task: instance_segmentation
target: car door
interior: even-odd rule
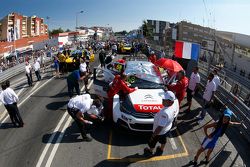
[[[114,77],[114,75],[109,71],[111,70],[99,68],[94,68],[93,81],[95,94],[99,96],[107,98],[108,96],[107,97],[107,92],[109,88],[109,84],[113,81]]]

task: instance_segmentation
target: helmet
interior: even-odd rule
[[[151,51],[151,54],[155,54],[155,52],[153,51]]]

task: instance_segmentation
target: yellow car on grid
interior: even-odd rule
[[[132,46],[129,44],[123,44],[122,46],[121,44],[120,52],[123,53],[131,53],[132,49]]]

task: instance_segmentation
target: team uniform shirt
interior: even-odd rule
[[[173,120],[174,120],[174,118],[177,108],[172,105],[173,106],[167,107],[162,108],[158,113],[157,112],[154,118],[153,128],[153,132],[155,131],[158,126],[159,126],[163,127],[159,134],[157,135],[163,135],[165,134],[171,129]]]
[[[175,92],[176,97],[178,100],[180,105],[181,102],[184,98],[186,93],[186,89],[188,86],[188,79],[187,77],[183,77],[182,79],[178,81],[175,85],[169,85],[168,88],[170,91]]]
[[[30,74],[31,70],[31,68],[32,68],[30,64],[29,64],[25,66],[25,70],[26,74]]]
[[[119,59],[116,61],[122,64],[125,64],[126,61],[123,59]]]
[[[213,80],[209,82],[208,80],[203,96],[203,100],[204,99],[209,102],[210,101],[212,97],[212,93],[216,91],[216,85]]]
[[[69,75],[67,79],[73,82],[78,82],[79,79],[80,81],[80,71],[78,70],[73,71],[70,75]]]
[[[90,109],[93,102],[93,101],[90,96],[89,94],[82,94],[84,95],[79,95],[71,99],[70,100],[68,104],[68,107],[72,109],[73,108],[80,110],[80,112],[84,113],[88,111]]]
[[[126,94],[132,93],[132,92],[136,90],[133,88],[129,88],[125,82],[123,81],[119,75],[116,75],[114,79],[108,92],[108,96],[111,97],[112,97],[116,94],[121,90]]]
[[[2,100],[3,104],[12,104],[17,102],[18,101],[18,97],[16,93],[15,93],[13,89],[9,88],[8,88],[3,91],[2,92]]]
[[[38,61],[36,61],[34,65],[33,64],[34,67],[35,72],[36,71],[40,70],[40,65]]]
[[[148,60],[154,64],[157,60],[157,59],[155,54],[151,55],[150,55],[148,59]]]
[[[85,62],[80,64],[80,68],[81,72],[86,72],[87,70],[87,66]]]
[[[193,72],[191,75],[189,82],[188,88],[193,91],[194,91],[198,83],[200,83],[200,75],[198,73],[196,74]]]
[[[180,107],[179,108],[179,103],[177,99],[175,100],[174,101],[174,102],[171,107],[173,108],[175,112],[174,113],[174,118],[176,118],[178,116]]]
[[[214,75],[214,76],[213,80],[216,86],[216,90],[217,90],[219,85],[220,85],[220,79],[218,75]]]

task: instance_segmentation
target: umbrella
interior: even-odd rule
[[[155,62],[155,65],[165,69],[169,71],[170,74],[176,73],[180,71],[181,70],[183,70],[182,66],[176,61],[175,61],[171,59],[161,58]]]

